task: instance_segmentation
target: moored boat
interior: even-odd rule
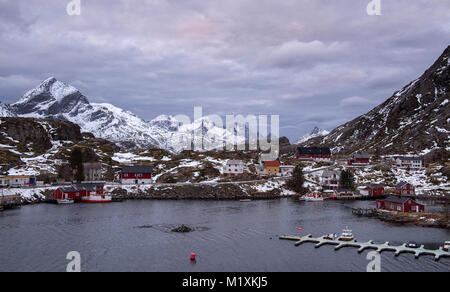
[[[74,200],[72,199],[66,198],[64,199],[58,199],[56,200],[57,204],[61,204],[59,205],[66,204],[73,204],[74,202]]]
[[[83,197],[82,200],[85,203],[108,203],[112,202],[112,197],[109,195],[88,195],[90,196]]]
[[[352,230],[348,229],[348,227],[346,227],[343,231],[343,232],[339,238],[338,240],[343,241],[350,241],[354,240],[354,237],[352,233]]]
[[[443,250],[444,249],[446,251],[450,251],[450,241],[445,241],[444,246]]]
[[[305,195],[301,197],[300,196],[300,200],[305,201],[315,202],[316,201],[322,201],[325,199],[319,194],[307,194]]]
[[[329,234],[325,236],[324,235],[324,239],[329,240],[334,240],[338,238],[337,234]]]

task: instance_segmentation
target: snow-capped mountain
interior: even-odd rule
[[[207,150],[216,148],[224,145],[224,139],[229,139],[233,134],[224,129],[215,126],[211,121],[206,118],[184,125],[171,116],[162,115],[149,122],[142,119],[130,112],[106,103],[90,103],[86,97],[78,90],[72,86],[57,80],[52,76],[35,88],[29,91],[17,102],[10,106],[2,105],[1,116],[13,113],[21,117],[46,118],[70,121],[79,125],[84,132],[89,132],[100,138],[107,139],[127,148],[140,148],[155,147],[175,152],[179,152],[185,149],[190,149],[194,145],[196,150]]]
[[[434,149],[441,148],[449,150],[450,116],[450,45],[433,65],[420,77],[406,86],[384,102],[366,114],[338,127],[326,136],[307,141],[303,145],[326,145],[332,147],[332,152],[346,154],[361,151],[373,152],[377,150],[381,153],[389,154],[400,153],[426,153]]]
[[[306,134],[299,139],[299,140],[295,142],[295,144],[299,144],[307,141],[313,138],[314,138],[327,135],[331,132],[328,131],[323,129],[319,129],[318,127],[314,127],[312,131],[307,134]]]
[[[13,117],[17,115],[15,114],[10,106],[6,104],[4,104],[0,102],[0,117]]]

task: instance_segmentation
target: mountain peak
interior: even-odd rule
[[[295,143],[295,144],[299,144],[307,141],[313,138],[327,135],[329,132],[316,126],[308,133],[310,134],[306,134],[296,142]]]

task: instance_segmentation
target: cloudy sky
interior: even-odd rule
[[[51,76],[77,87],[93,102],[107,102],[131,111],[148,121],[160,114],[185,114],[193,116],[193,106],[203,106],[205,114],[279,114],[281,123],[281,134],[295,140],[315,126],[330,130],[336,126],[366,112],[389,97],[397,90],[422,74],[439,56],[450,43],[450,5],[448,0],[381,0],[382,16],[370,16],[365,12],[369,0],[220,0],[81,0],[81,16],[69,16],[65,9],[71,0],[0,0],[0,100],[7,103],[15,101],[27,91]]]

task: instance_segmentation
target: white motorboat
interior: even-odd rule
[[[352,229],[351,231],[347,226],[343,231],[343,232],[339,238],[338,240],[343,241],[350,241],[354,240],[354,237],[352,233]]]
[[[306,201],[313,202],[322,201],[325,199],[319,194],[307,194],[301,197],[300,198],[301,201]]]
[[[72,199],[66,198],[64,199],[59,199],[55,200],[57,201],[57,204],[73,204],[74,202],[74,200]]]

